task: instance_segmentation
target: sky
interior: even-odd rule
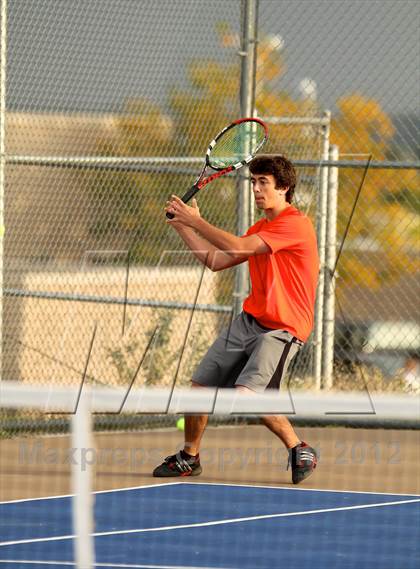
[[[194,58],[214,58],[226,63],[239,62],[235,48],[224,49],[220,47],[215,29],[218,22],[227,21],[235,32],[239,30],[240,0],[68,0],[8,0],[7,107],[12,110],[72,111],[119,111],[127,98],[146,97],[158,104],[166,104],[169,89],[176,85],[186,86],[188,63]],[[392,114],[418,113],[420,54],[419,33],[420,3],[408,0],[260,0],[259,23],[260,34],[272,34],[282,37],[287,68],[279,87],[295,93],[302,78],[309,78],[316,82],[319,101],[323,107],[332,109],[340,96],[354,91],[378,100],[386,111]]]
[[[418,111],[419,95],[420,51],[420,3],[403,0],[351,0],[303,1],[287,2],[270,0],[261,2],[260,27],[281,34],[285,44],[285,53],[288,69],[283,79],[286,84],[295,86],[303,75],[316,81],[320,98],[328,108],[333,108],[335,101],[343,94],[356,91],[380,101],[387,112],[409,112]]]

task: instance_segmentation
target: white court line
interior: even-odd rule
[[[319,492],[342,493],[359,494],[393,496],[406,496],[420,498],[420,494],[402,493],[394,492],[396,493],[386,492],[360,491],[348,490],[323,489],[315,488],[307,488],[291,486],[273,486],[263,485],[241,484],[211,482],[210,482],[187,481],[175,483],[176,484],[204,485],[209,486],[220,486],[237,487],[254,488],[291,491],[308,491]]]
[[[219,567],[215,568],[202,566],[178,566],[160,565],[128,564],[106,563],[95,562],[95,567],[108,567],[122,569],[224,569]],[[56,565],[76,567],[76,562],[60,561],[41,561],[19,560],[4,560],[0,559],[0,563],[9,563],[37,565]]]
[[[94,492],[94,494],[98,494],[118,492],[135,490],[166,486],[184,485],[224,486],[233,487],[256,488],[264,489],[281,490],[324,492],[359,494],[393,496],[401,496],[420,497],[420,494],[383,492],[363,491],[328,489],[292,487],[244,484],[238,484],[228,483],[188,481],[184,481],[170,482],[153,484],[104,490]],[[67,494],[65,495],[50,496],[42,497],[21,499],[0,501],[0,505],[5,504],[41,500],[46,500],[73,497],[73,494]]]
[[[106,490],[96,491],[92,494],[98,494],[118,492],[135,490],[152,488],[156,487],[177,485],[182,483],[180,482],[169,482],[167,483],[158,483],[154,484],[121,488]],[[21,499],[12,500],[0,501],[0,505],[5,504],[17,503],[24,502],[42,500],[49,500],[63,498],[70,498],[74,496],[74,494],[68,494],[64,495],[60,495],[41,497]]]
[[[123,530],[116,530],[105,532],[97,532],[92,534],[93,537],[102,537],[114,535],[123,535],[167,531],[181,529],[187,529],[222,525],[269,519],[317,514],[334,512],[367,509],[377,507],[391,506],[412,503],[416,503],[420,502],[420,498],[413,500],[407,500],[352,506],[347,506],[335,508],[318,509],[298,512],[290,512],[275,514],[270,514],[228,519],[169,526],[164,526],[152,528],[146,528]],[[64,536],[59,536],[0,542],[0,547],[7,546],[34,543],[57,541],[74,539],[75,535],[66,535]]]

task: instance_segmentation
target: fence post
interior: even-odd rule
[[[241,57],[240,100],[241,117],[252,117],[254,109],[255,77],[255,65],[256,51],[254,47],[256,38],[257,8],[256,0],[242,0],[242,28],[241,49],[239,53]],[[248,228],[250,217],[250,194],[251,196],[248,167],[242,168],[238,177],[237,190],[238,217],[237,226],[238,235],[243,235]],[[243,263],[238,265],[235,271],[234,306],[234,315],[239,314],[242,309],[242,304],[248,292],[248,265]]]
[[[323,355],[322,366],[322,387],[330,390],[333,386],[334,339],[335,327],[335,276],[334,271],[336,259],[337,215],[337,204],[338,192],[339,170],[337,166],[330,166],[328,170],[327,220],[326,227],[326,239],[324,297]],[[339,157],[339,150],[337,145],[331,145],[329,153],[329,161],[338,161]]]
[[[4,210],[5,179],[6,157],[5,135],[6,109],[6,80],[7,32],[7,0],[0,0],[0,20],[1,24],[0,35],[0,381],[3,377],[3,300],[4,278],[4,235],[5,231]]]
[[[328,194],[328,168],[321,166],[320,179],[320,185],[318,197],[317,212],[317,235],[320,267],[315,310],[315,318],[314,341],[315,346],[314,365],[314,371],[315,385],[317,389],[321,389],[322,375],[323,312],[324,296],[325,274],[325,259],[326,231]],[[330,119],[332,113],[326,109],[323,114],[325,122],[322,126],[322,148],[321,157],[322,161],[328,161],[329,153]]]

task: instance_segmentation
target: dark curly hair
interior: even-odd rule
[[[276,188],[288,188],[285,198],[288,203],[292,203],[296,184],[296,170],[292,163],[285,156],[271,156],[261,155],[254,158],[249,165],[250,172],[253,174],[260,174],[273,175],[276,182]]]

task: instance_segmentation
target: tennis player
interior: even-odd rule
[[[283,156],[260,156],[253,159],[249,166],[254,197],[257,207],[264,212],[264,217],[247,230],[244,236],[238,237],[214,226],[201,217],[195,199],[190,207],[173,195],[164,209],[174,215],[173,219],[167,220],[199,261],[215,272],[223,270],[243,262],[248,261],[252,290],[243,303],[243,310],[233,321],[230,327],[222,332],[210,348],[193,375],[192,387],[233,387],[249,393],[279,388],[289,363],[310,335],[314,319],[314,307],[319,266],[316,237],[311,220],[291,204],[296,184],[296,173],[293,164]],[[152,473],[157,477],[195,476],[202,472],[199,456],[200,442],[208,420],[208,415],[185,415],[185,445],[183,450],[166,458]],[[283,443],[288,450],[294,484],[300,483],[312,473],[318,463],[315,449],[299,439],[287,417],[270,415],[262,417],[262,421]]]

